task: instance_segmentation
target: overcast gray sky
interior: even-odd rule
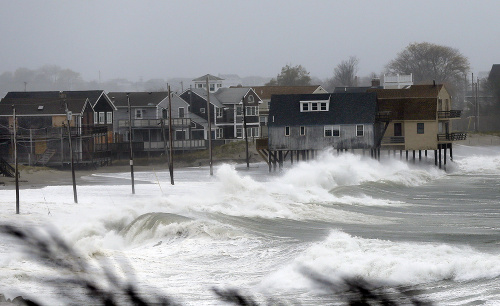
[[[469,58],[473,72],[488,71],[493,63],[500,63],[500,0],[453,1],[441,0],[396,1],[316,0],[301,1],[295,0],[273,1],[266,0],[236,1],[214,0],[210,1],[186,0],[170,1],[86,0],[56,1],[30,0],[2,0],[0,10],[0,73],[22,67],[36,69],[46,64],[53,64],[79,72],[86,81],[97,80],[101,71],[102,81],[123,76],[131,80],[178,77],[196,77],[206,74],[233,73],[242,76],[276,76],[285,64],[302,65],[314,76],[321,78],[331,77],[334,66],[351,55],[359,58],[359,77],[373,72],[380,73],[386,64],[410,43],[424,41],[453,47]]]

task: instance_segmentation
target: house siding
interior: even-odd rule
[[[312,126],[305,126],[305,135],[300,136],[300,126],[290,126],[290,136],[285,136],[285,126],[269,126],[269,150],[319,150],[327,148],[342,149],[368,149],[374,146],[374,124],[364,124],[364,132],[363,136],[356,136],[356,128],[358,124],[347,124],[345,125],[340,125],[340,137],[332,136],[324,137],[324,125]]]

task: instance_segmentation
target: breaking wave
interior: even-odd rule
[[[339,280],[343,277],[362,277],[369,280],[380,281],[397,285],[411,285],[444,280],[467,281],[481,279],[492,279],[500,276],[500,256],[479,252],[469,247],[453,246],[442,244],[422,244],[406,242],[395,242],[384,240],[360,238],[334,230],[324,241],[314,244],[296,258],[292,263],[265,277],[261,284],[263,288],[272,287],[284,289],[301,289],[308,288],[309,282],[300,272],[305,268],[318,271],[334,280]]]

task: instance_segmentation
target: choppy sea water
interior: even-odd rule
[[[53,227],[88,260],[106,258],[109,264],[146,290],[156,288],[184,305],[220,305],[211,288],[237,288],[261,300],[271,297],[290,303],[309,305],[340,303],[335,296],[322,293],[302,271],[312,271],[333,280],[345,277],[360,277],[389,285],[416,289],[420,297],[440,305],[499,305],[500,298],[500,147],[455,146],[453,162],[448,162],[446,171],[435,168],[432,154],[415,163],[394,156],[385,156],[379,161],[358,155],[324,152],[315,161],[286,164],[283,172],[269,173],[266,163],[254,164],[248,169],[243,165],[222,165],[215,168],[215,174],[211,177],[207,168],[188,168],[174,171],[175,185],[171,186],[168,171],[136,172],[136,194],[132,196],[127,173],[112,173],[87,176],[78,188],[79,204],[73,204],[72,186],[52,186],[39,189],[21,190],[21,215],[15,215],[15,194],[13,190],[0,190],[0,222],[22,226]],[[13,296],[25,292],[51,303],[57,293],[34,281],[35,277],[58,273],[49,268],[32,262],[7,238],[0,241],[0,291]]]

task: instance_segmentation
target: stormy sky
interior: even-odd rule
[[[493,63],[500,63],[500,1],[421,0],[415,1],[391,0],[365,1],[347,0],[269,1],[261,0],[243,1],[215,0],[211,1],[185,0],[172,1],[150,0],[73,0],[69,1],[18,0],[1,2],[0,17],[1,44],[0,53],[0,73],[22,67],[37,69],[47,64],[68,68],[80,73],[85,80],[97,80],[100,74],[103,80],[121,77],[133,80],[144,78],[196,77],[209,73],[216,75],[233,73],[242,76],[276,76],[285,64],[302,65],[315,77],[328,78],[337,64],[352,55],[359,58],[359,76],[382,72],[385,65],[410,43],[426,41],[456,48],[469,59],[473,72],[488,71]]]

